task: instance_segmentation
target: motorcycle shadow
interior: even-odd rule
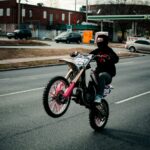
[[[140,135],[140,133],[125,131],[127,130],[120,130],[112,129],[106,128],[108,129],[105,129],[99,133],[98,132],[94,132],[93,135],[95,137],[97,137],[97,135],[101,135],[105,136],[103,138],[105,137],[105,139],[110,140],[117,141],[118,144],[118,142],[121,143],[126,143],[128,145],[133,145],[145,147],[150,147],[150,135],[142,133]]]

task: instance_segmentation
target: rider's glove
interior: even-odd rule
[[[106,54],[104,54],[100,56],[99,61],[102,63],[106,62],[106,61],[110,60],[110,56]]]
[[[110,56],[106,54],[104,54],[100,56],[104,59],[105,59],[109,60],[110,58]]]
[[[71,57],[75,57],[80,53],[76,51],[70,54]]]

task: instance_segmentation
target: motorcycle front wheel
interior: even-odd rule
[[[109,114],[109,107],[107,101],[103,99],[99,106],[98,105],[99,109],[98,110],[95,106],[94,108],[90,110],[89,115],[89,121],[90,125],[94,130],[99,132],[102,131],[102,130],[105,126],[108,120]]]
[[[68,87],[69,85],[68,81],[63,77],[59,76],[55,77],[49,81],[49,82],[45,88],[43,95],[43,105],[45,110],[48,115],[54,118],[60,117],[61,116],[66,112],[68,108],[70,103],[70,99],[65,99],[63,98],[63,94]]]

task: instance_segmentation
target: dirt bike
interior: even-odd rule
[[[68,73],[67,73],[65,77],[61,76],[57,76],[53,78],[50,80],[45,88],[43,95],[43,105],[46,112],[49,116],[56,118],[62,116],[67,110],[69,106],[71,100],[73,100],[77,103],[84,106],[89,109],[89,122],[91,127],[96,131],[101,131],[105,126],[107,122],[109,115],[109,107],[107,102],[104,98],[105,97],[109,94],[111,90],[111,86],[110,85],[106,85],[103,98],[100,104],[99,104],[97,108],[94,104],[94,100],[97,92],[97,80],[95,74],[95,70],[91,69],[90,78],[90,79],[87,86],[86,83],[86,71],[91,68],[90,64],[95,58],[96,57],[101,57],[99,56],[95,56],[91,54],[78,54],[74,57],[71,57],[67,59],[63,59],[60,61],[64,61],[69,67]]]

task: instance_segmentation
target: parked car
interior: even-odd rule
[[[27,39],[32,37],[32,34],[30,30],[26,29],[19,29],[21,30],[16,30],[13,32],[11,32],[7,33],[7,36],[10,40],[12,38],[19,39],[23,39],[23,38]]]
[[[150,52],[150,40],[142,39],[140,39],[138,40],[126,42],[125,48],[128,49],[129,49],[130,52]]]
[[[60,34],[61,35],[56,36],[54,40],[57,42],[55,43],[62,42],[71,43],[72,42],[81,43],[82,39],[82,37],[80,33],[76,32],[64,32]]]

